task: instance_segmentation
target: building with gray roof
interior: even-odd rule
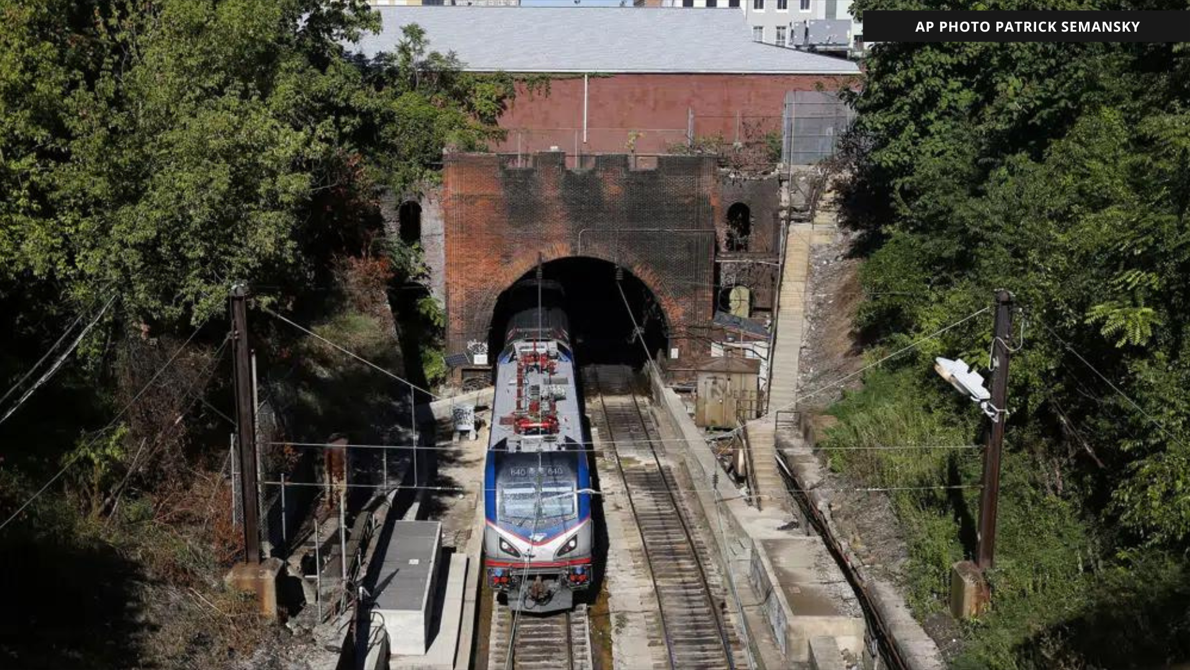
[[[669,153],[678,145],[693,145],[705,138],[761,145],[774,134],[780,136],[786,94],[792,91],[835,91],[855,84],[860,69],[851,60],[756,43],[742,13],[713,10],[619,7],[378,6],[383,28],[377,33],[364,35],[347,49],[366,58],[397,50],[405,27],[415,24],[424,29],[431,50],[456,55],[465,71],[480,73],[503,72],[518,75],[552,75],[547,92],[523,90],[499,121],[508,136],[491,148],[505,152],[566,151],[570,163],[577,164],[578,156],[595,153]]]
[[[845,59],[785,49],[753,41],[750,28],[741,12],[730,12],[623,7],[489,7],[386,6],[376,8],[382,18],[382,32],[364,36],[353,48],[366,56],[395,49],[402,36],[402,27],[415,23],[426,30],[432,48],[442,52],[454,51],[468,71],[530,73],[637,73],[804,74],[833,75],[859,72],[855,63]]]

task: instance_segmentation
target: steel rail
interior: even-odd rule
[[[699,590],[706,608],[711,614],[715,624],[718,642],[730,669],[735,670],[734,655],[720,613],[715,605],[705,569],[699,556],[693,535],[686,521],[654,447],[650,443],[648,448],[657,469],[656,473],[661,482],[661,487],[649,487],[664,493],[672,511],[668,518],[677,518],[689,551],[689,557],[697,569],[699,580]],[[679,662],[675,632],[671,630],[673,612],[666,613],[668,606],[662,596],[662,590],[657,577],[656,546],[650,547],[651,542],[646,533],[641,532],[642,543],[645,559],[648,564],[651,582],[658,601],[658,612],[670,667],[674,670],[683,670],[689,665]],[[630,487],[628,474],[621,459],[614,431],[612,416],[598,372],[593,367],[590,372],[609,433],[608,438],[614,447],[611,451],[615,456],[615,463],[626,493],[633,516],[639,522],[646,517]],[[636,420],[647,437],[650,432],[635,394],[630,394]],[[645,476],[649,473],[639,472]],[[664,505],[654,504],[660,508]]]

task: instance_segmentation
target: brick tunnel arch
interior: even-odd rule
[[[662,289],[634,272],[611,261],[594,257],[568,255],[545,261],[542,266],[543,279],[561,283],[566,293],[572,340],[580,364],[601,363],[621,363],[639,367],[645,363],[645,352],[634,332],[635,327],[642,329],[649,356],[666,356],[670,343],[670,320],[665,304],[666,296]],[[517,276],[496,296],[489,312],[488,351],[494,354],[503,348],[507,319],[509,315],[507,300],[512,286],[523,279],[531,279],[536,275],[537,267],[536,263]]]

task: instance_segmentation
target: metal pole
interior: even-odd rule
[[[287,523],[286,492],[286,473],[280,472],[280,493],[281,515],[282,537],[283,545],[287,545]]]
[[[345,589],[347,579],[347,571],[346,538],[345,523],[346,519],[345,514],[345,498],[344,491],[341,489],[339,502],[340,524],[341,564],[341,572],[342,580]]]
[[[322,566],[320,552],[320,524],[316,516],[314,524],[315,526],[313,535],[313,539],[315,547],[316,589],[316,599],[318,622],[321,623],[323,619],[321,594],[322,596],[321,574]]]
[[[237,502],[237,480],[235,444],[236,444],[236,435],[233,431],[229,436],[230,473],[231,477],[230,481],[231,489],[231,521],[233,529],[237,524],[236,506]]]
[[[415,486],[419,486],[419,479],[418,442],[418,438],[416,422],[415,401],[414,387],[410,384],[410,398],[411,426],[413,450],[413,459],[415,482]]]
[[[258,519],[262,520],[261,534],[267,537],[262,537],[261,544],[261,553],[271,553],[271,536],[264,526],[268,526],[268,515],[264,506],[265,496],[264,489],[261,482],[263,470],[261,450],[255,445],[254,450],[257,477],[256,488],[258,511]],[[259,428],[259,416],[258,411],[261,407],[258,391],[256,355],[252,350],[251,355],[251,374],[253,417],[253,434],[254,443],[260,433]]]
[[[589,89],[589,75],[585,73],[584,76],[583,113],[583,120],[582,141],[584,145],[588,142],[588,111]]]
[[[1010,353],[1008,343],[1011,332],[1011,313],[1013,297],[1007,290],[999,289],[996,293],[996,306],[992,352],[991,404],[994,411],[987,447],[985,453],[980,508],[977,564],[982,571],[993,567],[1002,447],[1006,417],[1007,383]]]
[[[241,499],[243,507],[245,559],[250,565],[260,563],[259,508],[256,459],[255,412],[251,375],[251,359],[248,338],[246,307],[247,288],[240,283],[232,288],[231,301],[233,324],[237,433],[241,471]]]
[[[368,608],[365,602],[366,590],[361,586],[357,590],[355,625],[355,653],[356,659],[355,668],[365,668],[370,644],[371,623]]]

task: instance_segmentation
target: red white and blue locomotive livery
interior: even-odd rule
[[[572,353],[560,286],[554,283],[530,279],[513,287],[513,311],[507,331],[506,344],[497,361],[490,440],[485,470],[485,502],[486,522],[484,542],[487,577],[493,589],[506,594],[510,608],[544,613],[572,608],[574,591],[588,589],[591,583],[593,537],[590,494],[590,475]]]

